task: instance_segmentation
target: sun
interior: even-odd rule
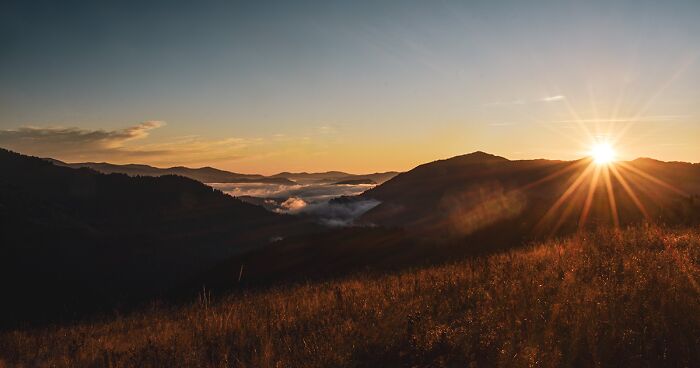
[[[611,163],[615,160],[616,153],[613,147],[608,143],[598,143],[593,146],[590,152],[591,156],[597,165],[607,165]]]

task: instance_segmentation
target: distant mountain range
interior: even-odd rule
[[[380,173],[366,174],[353,174],[337,171],[328,171],[330,172],[312,173],[303,172],[299,173],[284,172],[271,176],[271,178],[286,178],[302,184],[327,183],[341,183],[350,182],[349,185],[367,184],[371,182],[378,184],[388,181],[399,173],[394,171]]]
[[[375,185],[378,183],[368,178],[363,178],[365,179],[354,179],[342,180],[334,183],[332,184],[339,185]]]
[[[121,173],[133,176],[150,176],[179,175],[205,183],[260,183],[284,185],[311,184],[331,184],[336,183],[350,185],[355,185],[371,183],[382,183],[394,177],[399,172],[389,172],[369,174],[353,174],[337,171],[333,171],[318,173],[295,173],[285,172],[270,176],[254,174],[243,174],[226,171],[210,167],[197,168],[179,167],[161,168],[139,164],[127,164],[121,165],[106,163],[85,162],[81,163],[67,163],[57,160],[48,158],[49,161],[57,165],[75,168],[86,167],[106,174]]]
[[[296,183],[284,177],[266,177],[262,175],[234,173],[210,167],[196,168],[189,168],[180,166],[168,168],[159,168],[147,165],[135,164],[115,165],[117,164],[88,162],[82,163],[66,163],[56,160],[52,160],[55,164],[75,168],[86,167],[106,174],[117,173],[121,173],[133,176],[152,176],[175,175],[183,176],[189,178],[205,183],[265,183],[285,185],[295,185]]]

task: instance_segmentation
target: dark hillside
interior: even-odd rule
[[[40,320],[42,316],[61,315],[63,310],[75,313],[101,305],[112,305],[156,294],[227,257],[267,243],[271,238],[296,234],[313,228],[297,219],[271,213],[260,207],[248,204],[193,180],[178,176],[132,177],[121,174],[104,175],[90,169],[74,169],[55,165],[45,160],[0,150],[0,245],[1,288],[10,295],[2,305],[4,321],[19,321],[22,314],[33,314],[33,320]]]

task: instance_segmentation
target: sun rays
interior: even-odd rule
[[[649,207],[660,205],[665,196],[674,195],[680,197],[688,197],[687,193],[642,168],[638,163],[618,161],[614,147],[608,143],[595,143],[589,152],[589,156],[564,167],[544,179],[532,184],[536,186],[571,171],[567,184],[562,190],[556,201],[547,209],[535,228],[536,233],[554,235],[567,223],[575,220],[578,229],[583,230],[592,223],[593,211],[597,209],[595,224],[605,225],[604,221],[609,221],[608,225],[618,228],[621,226],[621,203],[629,204],[624,208],[628,221],[632,211],[636,212],[638,217],[648,222],[654,219]],[[608,213],[602,216],[600,212],[604,207]]]
[[[689,197],[687,192],[669,183],[670,179],[668,172],[659,172],[644,162],[653,164],[653,161],[638,160],[632,161],[622,161],[623,152],[618,151],[618,145],[625,143],[623,135],[628,131],[629,122],[623,128],[616,126],[617,118],[611,118],[608,126],[597,124],[594,132],[582,121],[578,126],[582,129],[581,136],[588,141],[589,150],[584,151],[586,157],[562,167],[550,174],[520,189],[527,189],[542,185],[557,177],[568,176],[564,186],[560,187],[556,183],[546,189],[559,191],[555,201],[548,207],[542,209],[542,215],[534,229],[535,233],[541,235],[554,235],[565,226],[570,229],[584,230],[593,225],[607,225],[618,228],[633,221],[653,221],[659,214],[659,210],[670,197],[683,198]],[[575,120],[581,120],[580,115],[569,105],[569,110]],[[606,119],[596,118],[596,122],[600,123]],[[578,140],[580,145],[586,144]]]
[[[576,132],[564,128],[556,129],[556,125],[547,128],[560,131],[560,135],[571,142],[573,147],[584,157],[525,187],[539,186],[558,176],[569,175],[568,179],[562,187],[552,186],[547,189],[558,191],[556,199],[550,207],[541,209],[543,214],[534,231],[540,234],[555,234],[565,224],[575,223],[580,231],[595,221],[598,225],[606,223],[617,228],[633,219],[651,222],[669,198],[690,198],[689,192],[668,183],[672,182],[682,186],[682,181],[672,180],[673,173],[656,170],[651,160],[624,161],[623,157],[632,152],[640,142],[634,128],[640,123],[650,121],[648,114],[658,99],[700,56],[696,54],[681,65],[666,79],[662,81],[659,88],[637,102],[627,94],[627,89],[623,88],[612,106],[603,108],[590,85],[588,89],[589,105],[580,110],[575,107],[573,98],[563,100],[564,110],[568,115],[567,123],[572,123]],[[627,104],[631,109],[622,109]]]

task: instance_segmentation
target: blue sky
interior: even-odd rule
[[[0,147],[72,161],[144,162],[159,165],[210,165],[246,172],[342,169],[352,171],[404,170],[423,162],[480,149],[513,158],[578,158],[593,141],[621,135],[619,152],[624,157],[649,156],[670,160],[700,161],[700,107],[700,41],[700,2],[694,1],[463,1],[173,2],[3,1],[0,18]]]

